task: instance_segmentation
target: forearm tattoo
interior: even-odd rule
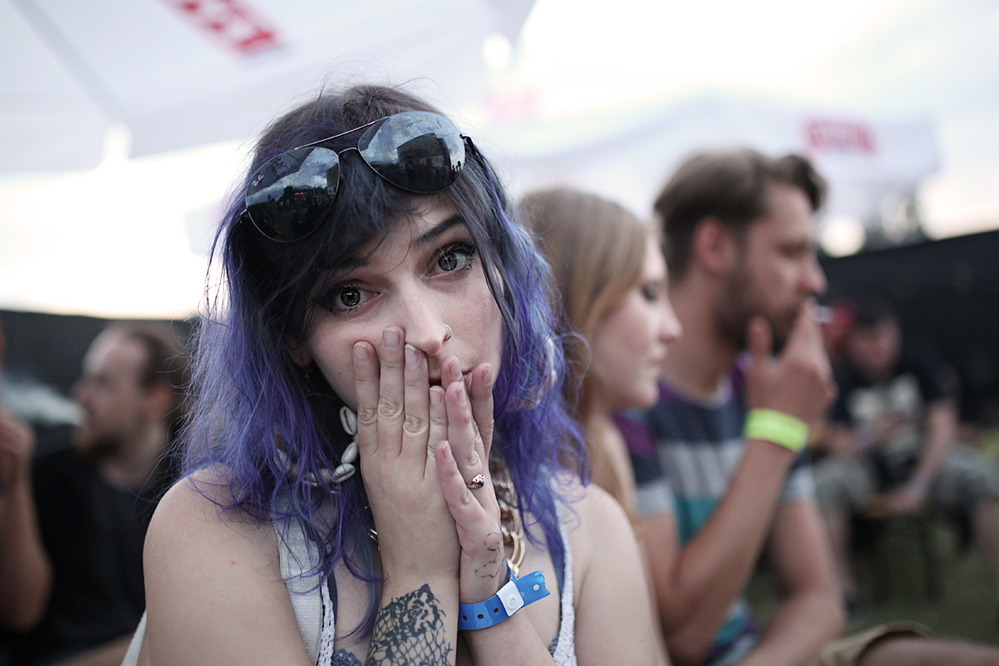
[[[393,600],[378,612],[373,629],[371,645],[365,662],[366,666],[395,666],[399,665],[432,666],[446,666],[453,648],[446,642],[443,612],[428,585],[424,584],[421,588]]]

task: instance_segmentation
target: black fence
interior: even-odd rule
[[[999,230],[983,233],[868,252],[842,258],[821,260],[829,281],[829,300],[875,294],[891,302],[899,315],[905,336],[922,339],[933,345],[954,368],[960,381],[962,416],[967,420],[999,423]]]

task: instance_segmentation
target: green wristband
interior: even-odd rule
[[[747,416],[744,429],[744,436],[746,440],[755,439],[764,440],[784,447],[796,453],[804,447],[808,439],[808,426],[804,421],[779,411],[768,409],[752,409]]]

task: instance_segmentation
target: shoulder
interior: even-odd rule
[[[294,610],[281,572],[277,536],[270,521],[257,520],[240,510],[223,508],[231,504],[232,492],[222,469],[205,469],[181,480],[168,491],[157,508],[148,531],[144,555],[148,617],[147,641],[155,662],[223,665],[253,663],[305,664],[308,659],[297,626]]]
[[[575,563],[584,569],[597,553],[608,548],[610,544],[620,543],[622,539],[634,541],[634,533],[623,508],[611,495],[595,484],[583,485],[576,479],[565,481],[563,495],[566,499],[562,517],[566,530]]]
[[[189,557],[203,557],[207,560],[213,560],[225,552],[241,551],[245,554],[255,553],[262,555],[276,550],[276,535],[270,523],[257,520],[238,509],[225,509],[232,501],[232,490],[223,471],[219,468],[209,468],[194,473],[182,479],[169,489],[160,501],[150,523],[147,537],[146,552],[147,565],[160,559],[170,560],[182,552]]]

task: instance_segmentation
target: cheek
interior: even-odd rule
[[[599,384],[607,391],[628,397],[629,402],[646,403],[655,397],[655,383],[656,375],[650,361],[650,354],[654,336],[655,320],[641,304],[633,302],[625,305],[598,326],[591,337],[592,371]]]
[[[336,394],[353,409],[357,406],[352,357],[353,346],[357,341],[369,339],[358,332],[351,334],[349,330],[342,330],[336,335],[313,335],[304,344],[312,356],[316,367]],[[314,373],[315,369],[309,371]]]
[[[470,357],[476,358],[476,364],[487,361],[493,365],[494,371],[498,371],[502,355],[503,320],[499,307],[484,280],[472,293],[468,294],[469,298],[463,299],[459,308],[453,310],[449,318],[460,323],[451,325],[456,331],[460,330],[462,340]]]
[[[616,331],[621,347],[621,352],[631,357],[634,364],[644,361],[650,352],[655,336],[655,330],[658,322],[657,315],[652,306],[645,302],[634,301],[621,314],[617,323]]]

